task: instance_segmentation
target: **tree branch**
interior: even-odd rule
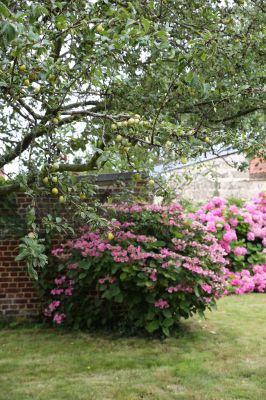
[[[96,166],[97,161],[102,153],[96,152],[88,163],[82,164],[60,164],[59,167],[58,172],[83,172],[92,171]],[[21,187],[20,183],[14,183],[12,184],[1,185],[0,188],[0,195],[3,194],[7,194],[13,192],[24,191],[23,187]],[[36,176],[30,176],[27,181],[27,185],[31,185],[36,182],[37,178]]]
[[[29,114],[35,119],[41,119],[44,117],[41,115],[36,113],[24,100],[20,99],[18,99],[19,104],[28,111]]]
[[[98,119],[107,119],[112,121],[115,122],[121,119],[127,119],[131,117],[127,114],[109,115],[111,114],[93,112],[90,110],[74,110],[72,111],[64,111],[60,114],[64,115],[68,115],[70,116],[63,119],[59,122],[60,126],[74,121],[79,119],[85,116],[92,117]]]
[[[252,108],[240,111],[237,113],[227,117],[222,118],[215,120],[209,120],[209,122],[214,123],[226,122],[232,120],[233,120],[242,116],[244,116],[256,111],[261,110],[265,110],[266,108],[262,107],[254,107]]]
[[[96,105],[95,106],[100,104],[98,100],[89,100],[87,101],[71,103],[61,107],[61,110],[66,111],[64,110],[69,110],[75,108],[86,106],[92,105]]]
[[[0,157],[0,169],[4,167],[4,166],[12,161],[22,154],[24,151],[28,149],[33,139],[40,137],[51,130],[52,127],[48,126],[42,126],[38,125],[38,126],[32,128],[31,132],[25,135],[23,139],[12,149],[8,152]]]

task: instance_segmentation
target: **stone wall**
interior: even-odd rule
[[[261,191],[266,191],[266,163],[256,159],[251,161],[248,169],[242,172],[238,171],[234,166],[234,163],[238,163],[246,159],[238,154],[231,154],[221,158],[217,158],[172,170],[169,174],[169,178],[173,188],[180,187],[177,191],[177,199],[181,197],[197,203],[204,202],[214,196],[220,196],[225,198],[234,197],[249,199],[255,196]],[[186,173],[192,176],[192,181],[181,189],[181,182]]]

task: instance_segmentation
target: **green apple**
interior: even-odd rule
[[[108,237],[108,241],[109,239],[110,241],[114,239],[114,236],[112,232],[108,232],[107,237]]]
[[[183,164],[187,164],[188,163],[188,159],[185,157],[181,157],[180,162]]]
[[[116,142],[118,143],[122,142],[123,138],[121,135],[117,135],[115,139]]]
[[[96,27],[96,32],[98,33],[102,33],[104,30],[104,28],[102,24],[98,24]]]
[[[29,238],[32,239],[36,239],[36,234],[33,232],[29,232],[28,235]]]
[[[27,69],[25,64],[23,64],[19,66],[19,71],[21,72],[25,72],[26,70]]]
[[[128,139],[124,138],[123,138],[121,142],[124,146],[128,146],[129,144],[129,143]]]
[[[64,202],[65,204],[65,197],[61,195],[60,197],[59,195],[59,202],[63,204]]]
[[[141,174],[139,173],[135,173],[134,176],[134,178],[136,181],[140,181],[141,179]]]
[[[135,123],[135,119],[134,118],[130,118],[128,121],[128,125],[134,125]]]

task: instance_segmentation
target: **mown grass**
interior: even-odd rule
[[[1,329],[0,334],[0,400],[137,400],[141,399],[154,400],[172,400],[176,399],[193,400],[266,400],[266,296],[253,294],[244,296],[224,298],[218,302],[218,310],[207,314],[207,319],[203,320],[197,317],[184,323],[179,337],[162,341],[137,338],[118,338],[80,333],[67,333],[39,328]]]

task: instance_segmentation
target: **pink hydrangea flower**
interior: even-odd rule
[[[234,230],[230,230],[226,232],[223,237],[223,240],[227,242],[230,242],[234,240],[237,240],[237,236],[235,231]]]
[[[80,266],[79,265],[78,263],[71,263],[73,264],[68,264],[67,267],[69,269],[76,269]]]
[[[66,317],[67,316],[63,313],[60,314],[56,313],[53,318],[53,320],[55,323],[60,325]]]
[[[161,299],[157,300],[154,304],[154,305],[156,308],[165,309],[170,307],[169,303],[166,300]]]
[[[150,280],[155,282],[156,280],[157,282],[157,271],[155,270],[153,270],[151,274],[150,273],[149,278]]]
[[[255,240],[255,236],[253,232],[249,232],[248,231],[247,238],[249,241],[254,241]]]
[[[66,278],[66,276],[61,276],[57,278],[54,280],[54,282],[57,286],[61,285],[65,282]]]
[[[64,291],[64,289],[59,288],[55,288],[51,290],[50,293],[55,296],[57,295],[61,295]]]
[[[72,296],[73,292],[73,287],[68,287],[70,288],[66,288],[64,292],[66,296]]]
[[[48,307],[51,312],[53,311],[60,306],[61,302],[59,300],[55,300],[51,303],[50,303]]]
[[[237,206],[235,205],[231,205],[229,208],[230,212],[232,212],[234,214],[238,214],[239,211]]]
[[[236,247],[233,251],[236,256],[243,256],[247,254],[247,249],[243,247],[237,246],[239,247]]]
[[[213,293],[212,292],[212,286],[208,284],[201,284],[201,286],[202,290],[209,294]]]

